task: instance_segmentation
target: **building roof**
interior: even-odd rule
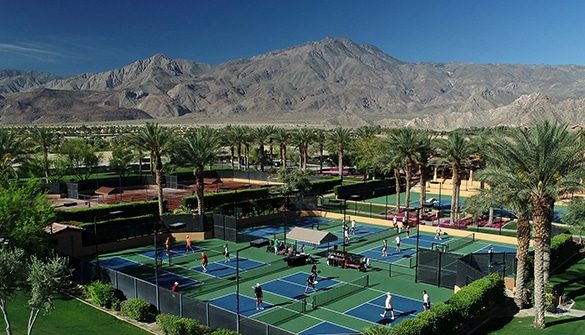
[[[337,240],[337,236],[329,232],[310,229],[298,227],[295,227],[286,235],[287,239],[291,239],[294,240],[318,245],[319,244],[332,242]]]

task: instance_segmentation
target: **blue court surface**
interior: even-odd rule
[[[308,273],[303,273],[299,272],[289,276],[271,281],[263,284],[261,283],[264,292],[268,292],[292,299],[300,299],[306,296],[304,292],[306,287],[306,281],[309,275]],[[329,278],[318,277],[315,287],[317,291],[326,290],[339,283],[339,281]],[[307,294],[311,294],[313,291],[310,287]]]
[[[186,289],[197,285],[200,283],[197,281],[183,276],[168,272],[158,275],[158,287],[166,288],[170,290],[175,281],[179,283],[179,289]],[[150,277],[147,281],[151,283],[155,284],[157,279],[156,277]]]
[[[190,251],[191,250],[186,251],[186,244],[177,244],[172,246],[170,250],[171,258],[174,257],[188,255],[200,252],[206,249],[199,247],[192,245],[194,252]],[[168,257],[165,251],[164,247],[157,250],[158,254],[158,259],[167,259]],[[151,250],[144,252],[140,253],[140,255],[154,259],[155,257],[155,250]]]
[[[250,228],[240,231],[240,233],[259,237],[264,238],[272,238],[276,235],[283,233],[284,225],[284,217],[282,220],[278,221],[271,222],[272,225],[268,226],[258,227],[254,227]],[[315,229],[320,229],[321,225],[326,225],[332,222],[328,219],[319,217],[287,217],[287,223],[288,231],[295,227],[301,227]]]
[[[396,324],[405,319],[415,317],[417,313],[422,312],[423,309],[421,301],[398,295],[392,295],[392,299],[395,316],[395,320],[391,320],[391,312],[387,313],[385,319],[380,316],[384,311],[386,296],[385,294],[377,298],[373,299],[368,302],[347,311],[344,313],[368,321],[381,324]]]
[[[121,257],[115,257],[104,259],[99,261],[99,265],[106,268],[113,270],[120,271],[126,268],[142,266],[141,264]]]
[[[231,258],[228,262],[222,261],[218,261],[208,264],[206,274],[222,278],[228,277],[235,276],[237,269],[237,264],[235,258]],[[248,259],[244,258],[239,258],[239,264],[240,272],[245,272],[248,270],[268,265],[265,263]],[[201,265],[191,268],[196,271],[204,273]]]
[[[213,305],[226,310],[236,313],[237,311],[237,298],[236,294],[232,293],[231,294],[215,299],[210,302]],[[240,294],[239,301],[240,307],[240,314],[245,316],[250,317],[258,313],[262,312],[262,310],[256,310],[256,300],[254,299]],[[266,310],[270,309],[273,305],[263,302],[262,306]],[[253,290],[250,291],[253,292]]]
[[[299,333],[299,335],[347,335],[360,334],[359,331],[340,326],[329,322],[322,322]]]
[[[388,246],[387,256],[383,256],[381,251],[382,247],[376,247],[361,253],[360,254],[365,257],[382,262],[391,263],[397,262],[403,259],[408,258],[412,258],[416,253],[416,249],[403,249],[402,248],[400,252],[396,252],[394,247]]]
[[[513,247],[510,247],[498,245],[488,245],[479,250],[474,252],[475,253],[488,253],[488,252],[491,246],[492,250],[493,253],[516,253],[517,249]]]

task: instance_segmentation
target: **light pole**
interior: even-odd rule
[[[251,245],[244,247],[236,250],[236,311],[237,317],[236,332],[238,332],[239,334],[240,328],[240,287],[239,266],[239,253],[253,246]]]
[[[343,237],[342,235],[343,241],[343,252],[345,256],[346,244],[345,238],[346,220],[346,200],[344,197],[343,202],[343,223],[342,227],[343,231]]]
[[[99,266],[99,246],[97,234],[97,220],[101,218],[104,218],[110,216],[115,216],[123,213],[123,211],[119,210],[117,211],[112,211],[104,215],[98,216],[99,215],[94,216],[94,225],[93,223],[94,229],[94,240],[96,259],[96,265]]]

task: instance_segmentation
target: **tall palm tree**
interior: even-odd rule
[[[309,146],[313,139],[314,135],[313,131],[306,127],[298,129],[293,133],[293,140],[299,150],[299,168],[306,171],[308,159],[308,150]]]
[[[274,133],[274,141],[278,144],[279,148],[279,156],[281,164],[281,169],[286,169],[286,163],[287,147],[290,143],[291,139],[291,133],[289,130],[282,128],[277,128]]]
[[[401,174],[400,172],[402,164],[403,163],[399,155],[394,152],[392,147],[390,147],[388,141],[383,141],[385,149],[384,149],[381,154],[383,158],[382,161],[384,162],[381,167],[381,172],[385,174],[393,174],[395,181],[395,203],[396,211],[400,213],[401,205]]]
[[[424,131],[419,131],[417,134],[416,157],[418,164],[419,168],[420,180],[419,180],[421,187],[420,197],[419,201],[421,206],[426,203],[426,195],[427,177],[430,172],[430,161],[434,154],[434,148],[432,144],[432,140],[431,136],[428,132]]]
[[[195,187],[198,206],[198,214],[203,215],[205,210],[204,197],[204,172],[205,166],[213,162],[216,156],[216,153],[219,146],[219,139],[214,132],[204,128],[198,128],[188,134],[178,142],[178,151],[180,159],[190,163],[193,167],[193,172],[196,183]]]
[[[534,325],[538,328],[545,328],[545,285],[548,281],[550,269],[550,247],[552,216],[555,201],[564,195],[583,188],[581,180],[585,174],[585,145],[579,139],[578,134],[569,132],[566,125],[544,121],[537,124],[534,128],[517,130],[507,137],[496,142],[493,147],[494,154],[483,173],[485,178],[499,185],[505,185],[514,193],[529,200],[533,222],[534,254],[534,298],[535,316]]]
[[[13,130],[3,129],[0,128],[0,178],[18,178],[18,167],[27,162],[29,153],[27,149],[26,140],[25,136],[20,136],[19,133]]]
[[[237,153],[238,163],[238,168],[241,169],[242,167],[242,147],[247,140],[247,136],[248,128],[243,126],[235,126],[230,128],[230,136],[234,141],[234,145],[236,149]]]
[[[164,201],[162,183],[163,163],[162,158],[170,154],[174,140],[174,133],[172,128],[165,128],[156,123],[147,122],[145,126],[140,128],[136,132],[129,135],[129,144],[136,150],[150,153],[150,158],[151,172],[153,173],[157,187],[158,204],[159,210],[159,215],[162,215],[164,211]]]
[[[322,174],[323,172],[324,150],[326,142],[327,137],[325,131],[322,129],[316,129],[314,133],[314,141],[317,143],[319,152],[319,173]]]
[[[263,127],[258,127],[256,128],[252,128],[250,132],[250,136],[253,141],[258,145],[258,157],[260,165],[260,170],[264,172],[264,164],[266,160],[264,147],[268,142],[271,135],[269,128]]]
[[[271,166],[271,168],[274,168],[274,163],[273,146],[275,134],[277,128],[271,125],[267,125],[269,126],[265,126],[265,131],[266,131],[268,135],[267,142],[268,140],[269,152],[269,157],[268,161],[270,162]]]
[[[230,153],[230,160],[231,168],[234,169],[235,167],[235,147],[237,140],[234,136],[234,134],[233,127],[230,125],[226,125],[228,126],[224,127],[219,138],[220,143],[224,146],[229,147]]]
[[[45,177],[45,182],[49,184],[49,176],[50,164],[48,155],[51,150],[58,146],[61,140],[61,136],[53,129],[48,128],[44,127],[33,127],[28,129],[28,135],[36,150],[41,151],[42,155],[42,161],[43,169]]]
[[[453,186],[452,193],[450,219],[452,223],[457,221],[459,218],[459,199],[461,183],[461,175],[462,169],[474,151],[471,142],[459,131],[455,131],[450,133],[446,139],[441,139],[438,143],[439,156],[441,157],[450,164],[452,172],[452,180]]]
[[[388,144],[394,154],[398,156],[397,159],[402,162],[402,168],[404,169],[406,180],[406,188],[405,203],[407,210],[410,206],[410,192],[412,179],[412,175],[416,162],[417,147],[420,141],[415,130],[410,128],[398,128],[390,132],[388,138],[387,137]]]
[[[343,165],[344,149],[347,144],[350,143],[353,134],[351,129],[347,128],[338,127],[329,133],[329,140],[332,144],[336,146],[337,150],[338,158],[338,169],[340,177],[343,178],[343,170],[344,166]]]

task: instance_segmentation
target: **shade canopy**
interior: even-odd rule
[[[286,235],[287,239],[290,239],[298,241],[317,245],[319,244],[332,242],[337,240],[337,236],[329,232],[310,229],[298,227],[295,227]]]

